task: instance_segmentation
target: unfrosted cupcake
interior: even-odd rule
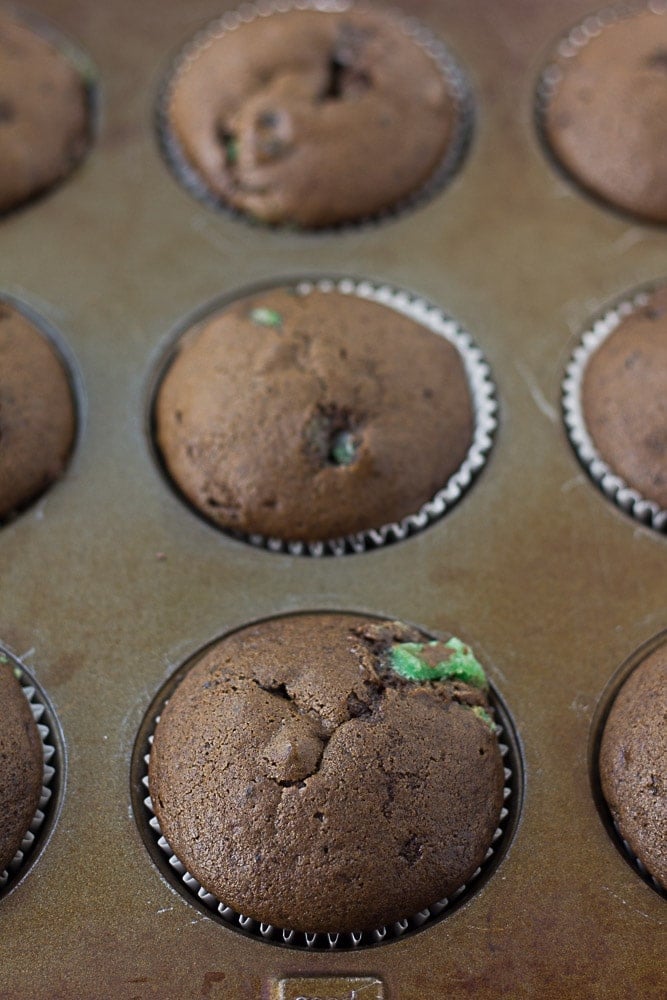
[[[40,495],[63,473],[73,446],[76,421],[75,406],[68,374],[58,354],[51,343],[17,307],[8,301],[0,299],[0,523],[21,510]]]
[[[218,642],[188,672],[163,710],[155,733],[149,767],[149,793],[162,833],[181,863],[206,891],[262,926],[332,934],[369,931],[410,916],[457,892],[476,872],[488,853],[502,814],[505,776],[484,672],[467,645],[456,639],[434,640],[415,628],[398,623],[342,614],[302,614],[274,619],[241,629]]]
[[[330,539],[356,537],[419,514],[422,526],[447,505],[441,497],[427,513],[424,508],[454,480],[450,499],[460,495],[490,443],[493,404],[478,353],[459,347],[466,338],[438,314],[450,337],[435,333],[427,306],[411,308],[408,297],[367,287],[361,295],[352,283],[329,284],[273,288],[239,299],[197,324],[182,337],[158,391],[155,407],[155,437],[166,468],[181,492],[204,516],[222,528],[249,537],[320,545]]]
[[[617,694],[604,727],[599,756],[599,768],[602,790],[617,829],[632,856],[663,891],[667,890],[667,643],[663,643],[649,654],[632,672]]]
[[[546,139],[558,162],[585,188],[614,206],[650,221],[667,223],[667,6],[654,3],[636,3],[607,8],[578,25],[560,44],[555,57],[542,78],[540,123]]]
[[[461,77],[444,48],[420,28],[386,11],[358,8],[345,3],[314,3],[311,8],[271,10],[247,8],[240,14],[229,14],[198,36],[179,59],[166,88],[161,109],[162,132],[166,150],[185,182],[220,202],[264,222],[315,228],[364,219],[397,207],[452,170],[463,152],[467,123],[467,97]]]
[[[5,212],[44,192],[65,178],[81,160],[87,151],[91,135],[89,85],[81,71],[51,38],[35,30],[32,25],[3,10],[0,14],[0,62],[2,69],[0,88],[0,212]]]
[[[641,292],[610,310],[584,336],[568,369],[564,399],[566,419],[577,452],[593,477],[619,505],[659,530],[667,528],[667,287],[651,292]]]

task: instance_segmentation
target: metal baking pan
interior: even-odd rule
[[[381,224],[312,235],[260,228],[200,203],[181,187],[163,161],[155,131],[155,104],[163,75],[180,46],[230,1],[33,0],[31,9],[50,20],[92,59],[99,76],[98,134],[86,162],[56,192],[0,221],[1,289],[43,316],[75,360],[81,429],[66,476],[32,507],[0,530],[0,645],[19,659],[46,695],[56,720],[61,764],[53,820],[33,866],[0,902],[0,999],[202,997],[229,1000],[422,1000],[434,997],[665,997],[665,900],[623,859],[597,807],[593,765],[596,728],[620,667],[667,625],[667,539],[615,507],[587,477],[568,442],[560,407],[561,382],[572,350],[591,319],[630,290],[667,275],[667,231],[632,221],[591,200],[553,167],[534,126],[534,99],[538,76],[558,38],[592,9],[589,1],[400,0],[395,4],[444,39],[468,75],[475,106],[474,135],[465,161],[454,179],[432,199]],[[133,803],[135,741],[150,705],[169,675],[219,634],[265,616],[312,608],[366,611],[461,635],[475,647],[512,716],[523,770],[523,797],[509,848],[496,868],[463,905],[420,931],[376,946],[327,952],[297,950],[238,934],[187,901],[160,872],[146,847]],[[315,272],[384,281],[424,297],[464,324],[489,360],[498,391],[500,424],[487,466],[457,506],[422,533],[370,552],[322,559],[270,553],[232,539],[199,519],[171,491],[157,466],[149,438],[150,392],[174,331],[206,304],[252,285]]]

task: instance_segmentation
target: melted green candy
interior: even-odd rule
[[[459,639],[453,637],[445,643],[434,641],[426,643],[403,643],[394,645],[389,653],[390,662],[393,670],[401,676],[409,680],[422,681],[459,680],[474,687],[483,688],[487,686],[486,676],[483,669],[474,656],[471,649]],[[440,660],[439,656],[440,652],[445,654]]]
[[[227,136],[224,140],[224,144],[227,166],[232,166],[238,161],[238,142],[233,136]]]
[[[259,307],[252,310],[250,314],[250,319],[256,324],[269,327],[278,328],[282,327],[282,317],[280,313],[275,310],[263,307]]]

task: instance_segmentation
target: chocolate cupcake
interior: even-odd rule
[[[0,524],[35,499],[63,473],[73,445],[76,419],[75,408],[68,375],[58,354],[51,343],[15,305],[0,298]]]
[[[0,14],[0,61],[3,69],[0,87],[0,212],[5,212],[44,192],[65,178],[83,158],[90,142],[89,84],[71,58],[48,36],[4,10]]]
[[[150,800],[164,837],[203,895],[209,893],[260,926],[334,935],[382,929],[455,894],[476,872],[488,854],[503,811],[505,775],[484,673],[468,647],[456,639],[434,640],[417,629],[399,623],[341,614],[300,614],[274,619],[241,629],[215,644],[186,674],[162,712],[153,740],[149,769]]]
[[[260,6],[228,14],[195,39],[180,58],[166,86],[160,112],[163,146],[182,180],[197,193],[267,223],[319,228],[366,219],[396,208],[449,174],[462,156],[468,125],[468,96],[460,74],[445,49],[423,29],[388,12],[322,2],[273,11]]]
[[[667,528],[667,287],[651,292],[641,292],[608,312],[584,336],[581,345],[575,350],[564,385],[564,403],[565,417],[575,449],[592,476],[619,506],[660,530]]]
[[[42,742],[29,705],[6,657],[0,655],[0,876],[5,871],[19,849],[38,807],[42,788],[43,766]]]
[[[602,791],[617,830],[633,858],[663,891],[667,892],[667,710],[667,642],[655,649],[634,669],[617,694],[605,724],[600,748],[599,769]]]
[[[346,539],[354,550],[385,541],[389,525],[396,525],[397,538],[428,523],[462,494],[491,444],[494,403],[485,367],[467,337],[437,311],[403,293],[345,282],[269,289],[241,298],[192,327],[177,344],[176,352],[156,395],[155,426],[157,445],[168,473],[193,506],[215,525],[271,547],[318,553],[329,540]]]
[[[663,4],[634,3],[606,9],[598,16],[589,17],[562,41],[552,62],[543,75],[540,90],[540,124],[546,141],[559,163],[586,189],[614,206],[649,221],[667,223],[667,9]]]

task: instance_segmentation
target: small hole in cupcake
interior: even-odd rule
[[[316,413],[306,425],[304,432],[306,450],[314,461],[321,466],[349,466],[355,462],[359,452],[361,441],[357,427],[358,423],[346,408],[338,408],[334,403],[324,406],[318,406]]]
[[[403,845],[399,852],[402,857],[411,865],[416,863],[423,855],[423,846],[418,842],[416,837],[413,834]]]
[[[365,72],[346,66],[334,53],[329,64],[329,76],[327,88],[322,95],[322,100],[338,100],[358,96],[371,86],[370,77]]]

